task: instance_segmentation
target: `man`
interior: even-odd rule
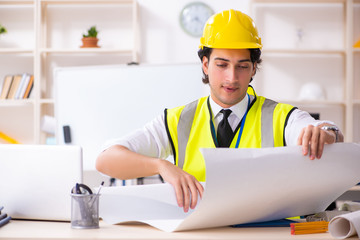
[[[97,159],[96,167],[99,171],[116,178],[123,179],[130,179],[160,174],[164,180],[174,186],[178,204],[186,212],[197,205],[198,195],[202,198],[203,186],[199,183],[206,180],[205,171],[205,164],[199,149],[206,147],[236,147],[247,148],[274,147],[290,145],[302,145],[302,155],[308,155],[311,160],[321,157],[324,145],[343,140],[343,135],[333,123],[326,121],[316,121],[307,113],[287,104],[281,104],[257,95],[249,84],[252,80],[261,61],[261,41],[254,23],[250,17],[240,11],[228,10],[211,17],[206,24],[198,53],[202,63],[202,68],[204,75],[203,82],[209,84],[210,90],[210,96],[201,98],[189,104],[172,109],[166,109],[164,114],[155,119],[144,127],[125,138],[110,143]],[[175,163],[164,160],[170,155],[174,155]]]

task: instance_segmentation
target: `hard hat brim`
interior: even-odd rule
[[[207,47],[210,48],[227,49],[262,49],[262,45],[257,43],[247,42],[242,42],[240,43],[229,43],[225,44],[223,43],[219,45],[215,44],[200,44],[199,48]]]

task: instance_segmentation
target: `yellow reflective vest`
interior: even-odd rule
[[[214,125],[214,117],[209,102],[209,97],[204,97],[186,105],[170,109],[165,109],[165,124],[166,128],[173,152],[176,165],[182,168],[183,170],[196,177],[198,181],[205,181],[206,177],[205,172],[205,163],[199,148],[213,148],[218,147]],[[297,108],[287,104],[278,103],[269,99],[256,95],[252,87],[248,87],[248,92],[250,99],[250,103],[239,144],[238,148],[251,148],[278,147],[286,145],[284,133],[288,118],[292,111]],[[235,131],[235,135],[229,148],[234,148],[238,140],[240,129],[240,122]]]

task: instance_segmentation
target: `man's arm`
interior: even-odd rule
[[[203,186],[197,181],[195,177],[189,174],[166,160],[145,156],[131,151],[126,147],[119,145],[113,145],[101,153],[96,160],[96,169],[105,174],[120,179],[130,179],[149,176],[157,174],[160,174],[165,181],[174,186],[177,202],[179,207],[183,207],[185,212],[189,211],[189,207],[195,208],[198,198],[198,193],[202,198]]]

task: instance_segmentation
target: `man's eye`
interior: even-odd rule
[[[241,65],[239,66],[238,67],[238,68],[243,69],[248,69],[250,67],[246,65]]]
[[[223,68],[227,66],[226,64],[217,64],[217,66]]]

